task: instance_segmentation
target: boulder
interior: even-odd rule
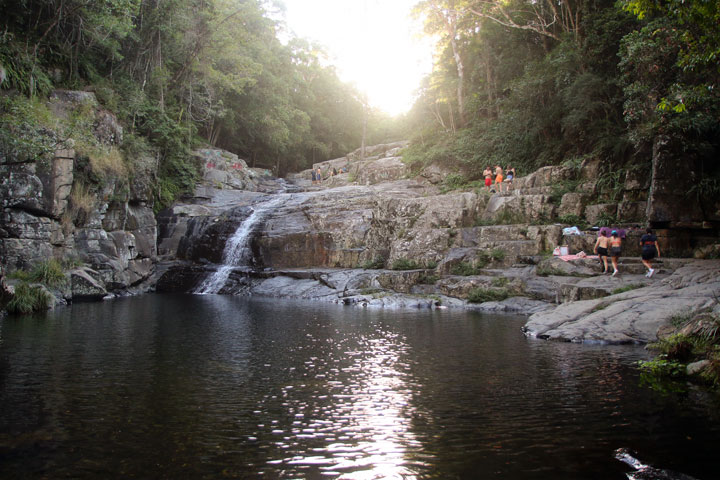
[[[138,158],[131,159],[133,167],[130,177],[130,182],[129,201],[136,204],[144,204],[152,206],[154,200],[153,195],[154,186],[157,181],[157,172],[160,155],[143,155]]]
[[[405,177],[409,173],[409,169],[406,164],[402,161],[401,157],[389,157],[387,158],[381,158],[370,162],[366,162],[356,175],[356,182],[362,185],[367,185],[398,180]]]
[[[0,240],[0,255],[3,265],[12,269],[23,269],[28,270],[34,265],[53,257],[54,250],[51,244],[45,240],[20,239],[16,238],[4,238]]]
[[[14,208],[26,210],[32,212],[43,212],[44,208],[43,195],[44,188],[41,180],[35,173],[35,166],[23,165],[0,165],[0,196],[3,208]]]
[[[121,145],[123,141],[123,128],[118,121],[116,116],[112,113],[103,109],[98,109],[95,114],[95,117],[93,125],[93,133],[100,143],[108,146],[117,145]]]
[[[542,187],[551,187],[561,181],[571,179],[573,175],[572,169],[562,166],[545,166],[525,176],[520,177],[513,181],[514,186],[514,190],[526,192],[531,192]]]
[[[83,268],[72,270],[69,272],[72,298],[73,301],[84,301],[99,300],[105,297],[108,293],[104,285],[100,279],[97,272],[91,269]]]
[[[203,148],[192,152],[196,162],[200,164],[203,175],[203,179],[199,187],[208,186],[219,189],[256,190],[257,184],[258,174],[249,168],[246,162],[233,153],[224,150],[212,148]]]
[[[686,371],[687,375],[691,376],[700,374],[711,364],[710,360],[704,359],[699,361],[693,362],[686,366]]]
[[[589,196],[582,193],[571,192],[563,195],[562,197],[560,206],[557,212],[557,215],[562,218],[568,216],[576,216],[579,218],[583,217],[585,206],[588,202]]]

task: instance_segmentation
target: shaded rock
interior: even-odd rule
[[[630,222],[645,223],[645,217],[647,205],[647,201],[624,201],[618,204],[617,213],[617,219],[621,222]]]
[[[545,311],[554,307],[546,302],[525,297],[512,297],[499,302],[486,302],[478,304],[468,304],[467,309],[489,312],[503,312],[527,315]]]
[[[711,362],[706,359],[688,364],[686,368],[686,372],[689,376],[701,374],[705,368],[709,366]]]
[[[176,262],[160,263],[157,270],[154,275],[156,278],[153,283],[156,292],[161,293],[185,293],[193,291],[211,271],[202,266],[194,265],[189,262],[175,261]]]
[[[588,205],[585,209],[585,217],[588,223],[592,225],[597,224],[601,219],[612,218],[616,218],[618,205],[613,203],[611,204],[602,204]]]
[[[442,165],[433,164],[421,170],[423,171],[419,175],[430,183],[436,185],[442,184],[445,180],[449,174],[453,173],[451,169],[446,168]]]
[[[90,269],[83,268],[81,269],[75,269],[69,272],[71,293],[73,301],[88,301],[99,300],[105,297],[108,293],[103,283],[98,277],[98,273]]]
[[[252,287],[252,294],[273,297],[277,297],[303,299],[324,299],[329,298],[336,299],[339,293],[334,289],[322,284],[316,280],[306,279],[300,279],[300,280],[285,276],[278,276],[267,279],[261,281]]]
[[[12,208],[23,209],[32,212],[42,212],[44,208],[43,199],[43,192],[44,188],[40,179],[35,175],[34,168],[30,169],[28,166],[4,165],[0,165],[0,197],[4,208]]]
[[[3,265],[11,269],[22,269],[29,270],[34,264],[39,263],[53,257],[54,251],[53,246],[45,239],[40,239],[36,240],[30,239],[4,238],[0,240],[0,255]]]
[[[689,158],[687,154],[677,140],[665,135],[658,135],[653,146],[652,171],[651,183],[647,211],[647,220],[652,223],[661,223],[671,225],[694,225],[701,224],[703,220],[703,210],[696,197],[685,194],[700,181],[700,171],[698,167],[696,158]],[[683,172],[679,175],[677,167],[679,158],[683,158]]]
[[[95,119],[93,125],[93,133],[100,143],[107,145],[120,145],[123,141],[123,128],[118,121],[116,116],[112,113],[104,109],[100,109],[95,114]]]

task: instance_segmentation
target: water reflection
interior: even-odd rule
[[[322,304],[209,296],[149,296],[55,310],[46,317],[0,321],[0,468],[3,478],[255,478],[351,479],[420,478],[625,479],[626,466],[612,457],[620,446],[636,450],[643,461],[703,478],[714,478],[712,468],[720,431],[717,405],[672,396],[664,397],[639,385],[633,363],[648,354],[643,349],[550,343],[525,339],[520,332],[523,318],[485,316],[453,311],[377,311]]]
[[[410,462],[408,452],[422,449],[411,428],[413,409],[411,402],[412,388],[407,384],[410,374],[408,357],[410,348],[400,335],[384,328],[376,328],[372,333],[336,339],[328,343],[320,356],[314,348],[294,375],[301,383],[283,386],[280,393],[286,417],[292,417],[291,425],[286,430],[277,419],[260,427],[281,438],[273,442],[282,455],[267,462],[274,469],[285,467],[297,471],[319,471],[324,477],[358,480],[375,479],[416,478],[416,470]],[[312,341],[312,333],[306,333],[306,339]],[[296,447],[311,445],[309,449]],[[262,407],[257,413],[264,414]]]

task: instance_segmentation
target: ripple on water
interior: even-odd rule
[[[634,347],[598,347],[527,340],[520,331],[522,319],[446,311],[371,311],[321,304],[255,300],[208,295],[199,297],[153,296],[57,309],[45,321],[2,321],[0,359],[0,430],[10,437],[0,436],[0,469],[7,477],[32,478],[35,471],[73,478],[221,478],[478,478],[568,479],[581,478],[625,479],[623,467],[611,454],[619,447],[646,449],[642,460],[708,479],[699,468],[714,461],[720,429],[710,406],[688,408],[681,398],[660,396],[638,385],[634,362],[648,354]]]

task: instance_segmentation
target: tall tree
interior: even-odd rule
[[[425,15],[425,31],[431,34],[441,34],[443,38],[450,46],[457,73],[456,97],[459,121],[459,126],[463,126],[465,122],[465,95],[464,91],[465,77],[465,68],[460,47],[460,22],[468,9],[461,0],[423,0],[414,7],[415,15]]]

